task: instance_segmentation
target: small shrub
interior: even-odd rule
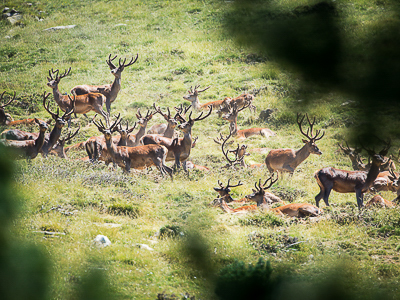
[[[292,249],[300,250],[300,244],[295,244],[298,242],[298,238],[285,235],[275,234],[268,235],[266,236],[257,232],[254,232],[248,235],[249,244],[256,250],[260,253],[264,252],[269,253],[277,253],[283,249],[289,247]]]
[[[162,227],[161,226],[159,233],[159,237],[160,239],[169,238],[173,238],[181,236],[185,235],[184,234],[184,233],[179,226],[175,225],[166,225]]]
[[[255,214],[252,214],[243,219],[239,219],[239,223],[244,226],[252,226],[267,227],[284,226],[286,225],[286,221],[280,217],[274,214],[270,213],[259,213]]]
[[[137,218],[140,214],[140,210],[138,206],[135,206],[131,204],[113,204],[107,208],[107,212],[111,214],[117,215],[121,215],[128,216],[132,218]]]
[[[300,197],[305,197],[309,194],[305,191],[300,189],[290,187],[278,186],[271,188],[271,192],[272,192],[283,200],[291,203],[298,199]]]

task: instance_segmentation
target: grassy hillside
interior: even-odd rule
[[[217,299],[214,293],[215,273],[236,260],[254,264],[261,257],[271,261],[272,267],[313,280],[322,277],[339,262],[343,262],[351,274],[348,285],[358,287],[367,281],[370,288],[378,287],[392,289],[399,279],[399,211],[380,209],[358,212],[355,195],[331,192],[330,206],[320,218],[300,220],[277,217],[265,211],[241,217],[226,215],[219,209],[208,205],[216,196],[217,181],[243,181],[244,185],[233,189],[233,198],[240,198],[250,193],[255,182],[268,176],[266,169],[224,169],[225,161],[219,146],[212,141],[220,132],[228,134],[228,124],[214,115],[195,124],[192,133],[200,138],[190,157],[193,162],[211,168],[209,172],[190,171],[189,176],[182,172],[175,175],[173,181],[160,177],[156,169],[128,174],[101,164],[90,164],[78,160],[87,154],[83,151],[70,152],[70,160],[39,157],[30,162],[17,161],[13,189],[21,200],[20,214],[13,224],[12,233],[17,240],[26,240],[42,248],[51,262],[50,297],[55,299],[76,298],[77,289],[87,271],[99,268],[106,272],[112,290],[118,299],[156,299],[158,293],[178,294],[187,292],[201,299]],[[111,83],[113,78],[105,61],[110,53],[124,59],[139,54],[139,61],[122,72],[122,89],[112,107],[112,114],[121,113],[122,118],[133,124],[138,107],[143,113],[155,103],[163,108],[186,104],[182,97],[192,85],[212,86],[200,95],[201,103],[236,96],[243,92],[256,93],[257,114],[251,114],[247,109],[240,113],[238,123],[241,128],[265,126],[275,131],[278,135],[269,139],[253,137],[245,141],[249,149],[257,147],[280,148],[300,148],[302,136],[296,123],[296,112],[307,113],[317,118],[316,128],[325,130],[325,137],[317,143],[324,155],[312,155],[297,168],[293,176],[284,175],[271,189],[285,201],[314,203],[314,197],[320,191],[312,174],[318,169],[328,165],[351,170],[351,161],[338,150],[337,143],[349,138],[362,123],[359,118],[360,106],[349,94],[304,84],[302,76],[263,53],[237,44],[227,30],[225,22],[234,5],[229,1],[84,1],[64,0],[27,4],[22,1],[2,2],[3,6],[14,7],[23,13],[20,26],[12,26],[5,20],[0,20],[0,92],[17,93],[17,100],[5,110],[16,119],[31,117],[50,118],[41,103],[41,94],[52,91],[46,86],[49,69],[72,69],[71,74],[60,81],[60,91],[67,93],[74,85]],[[347,21],[343,33],[358,46],[371,33],[359,24],[397,22],[396,6],[385,6],[387,13],[382,13],[380,1],[358,0],[351,6],[345,1],[336,1],[341,17]],[[81,126],[81,130],[73,142],[79,142],[99,133],[94,125],[87,126],[87,120],[82,116],[72,122],[74,128]],[[386,138],[392,138],[392,155],[400,147],[399,128],[394,122],[386,128]],[[100,250],[92,246],[92,241],[97,234],[105,234],[113,244]],[[277,109],[267,123],[259,119],[259,112],[268,108]],[[397,120],[397,107],[390,107],[379,118]],[[248,164],[264,162],[265,155],[253,154],[245,159]],[[49,31],[43,29],[65,25],[77,25],[72,29]],[[51,238],[37,232],[44,230],[66,234]],[[282,10],[295,9],[289,1],[283,1]],[[296,1],[296,6],[313,4],[319,1]],[[165,121],[158,115],[151,121],[150,125]],[[382,196],[391,200],[396,195],[383,191]],[[139,244],[149,245],[154,251],[139,248]],[[302,243],[287,247],[295,241]]]

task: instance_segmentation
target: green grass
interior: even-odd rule
[[[21,200],[20,213],[11,230],[14,236],[42,247],[51,262],[50,298],[74,298],[85,272],[98,267],[105,269],[111,288],[119,299],[156,299],[158,293],[178,294],[187,292],[201,299],[216,299],[210,275],[237,260],[255,264],[261,256],[270,261],[273,268],[290,270],[301,276],[316,278],[324,273],[326,268],[344,259],[357,274],[368,274],[370,279],[389,287],[399,280],[398,242],[399,238],[398,209],[387,210],[379,209],[358,213],[354,194],[331,193],[330,206],[319,219],[296,220],[278,217],[265,212],[240,217],[223,214],[221,210],[207,205],[217,196],[213,189],[219,179],[225,184],[231,177],[233,182],[242,181],[244,185],[233,189],[234,199],[249,194],[258,178],[267,178],[266,169],[221,169],[226,163],[218,145],[211,140],[221,132],[227,135],[228,125],[214,114],[193,126],[193,135],[200,138],[190,157],[193,162],[211,168],[207,173],[191,171],[189,177],[182,173],[175,175],[173,183],[154,170],[128,174],[100,164],[93,165],[77,160],[87,154],[83,151],[68,152],[70,160],[37,157],[33,162],[17,161],[13,189]],[[324,155],[318,157],[312,155],[297,168],[293,176],[284,175],[271,190],[285,201],[314,203],[314,197],[320,191],[312,175],[317,169],[327,166],[351,169],[350,160],[338,151],[337,143],[350,138],[355,128],[364,126],[354,118],[360,110],[356,103],[341,105],[354,98],[334,90],[329,92],[305,83],[299,74],[283,66],[269,56],[236,44],[223,25],[224,18],[232,9],[232,3],[221,1],[67,1],[54,1],[26,6],[23,1],[3,2],[3,6],[14,7],[24,13],[23,26],[13,27],[0,19],[0,91],[6,90],[8,96],[17,91],[17,101],[6,109],[16,120],[28,117],[50,118],[41,105],[41,94],[52,91],[46,86],[49,69],[72,69],[71,75],[61,80],[60,91],[67,92],[77,84],[109,84],[114,79],[105,62],[109,54],[128,58],[139,53],[139,61],[122,72],[122,89],[112,107],[112,114],[119,112],[124,119],[134,122],[137,107],[143,112],[155,102],[163,108],[176,106],[184,102],[182,97],[190,87],[198,84],[212,87],[200,95],[201,103],[261,90],[255,99],[257,114],[253,116],[247,109],[240,113],[238,122],[241,128],[266,126],[277,132],[277,136],[269,139],[253,137],[245,141],[249,149],[257,147],[280,148],[298,148],[303,145],[296,121],[296,112],[308,113],[317,117],[316,128],[325,130],[325,137],[317,143]],[[337,1],[345,39],[358,51],[388,23],[398,24],[397,11],[385,1],[360,0],[351,5],[346,1]],[[100,134],[93,125],[88,126],[84,116],[73,120],[73,127],[82,126],[75,142]],[[278,12],[288,12],[302,4],[311,4],[317,1],[271,1]],[[105,234],[112,242],[111,246],[100,250],[92,246],[92,241],[97,234]],[[387,127],[387,135],[392,137],[393,150],[400,148],[399,128],[394,124]],[[258,113],[267,108],[277,108],[268,124],[258,120]],[[49,32],[43,30],[49,27],[76,24],[74,29]],[[265,155],[253,154],[245,159],[247,163],[263,163]],[[58,238],[43,237],[40,230],[66,233]],[[380,117],[396,121],[395,107]],[[155,116],[149,126],[164,121],[160,116]],[[137,244],[148,244],[154,251],[139,248]],[[293,247],[285,247],[296,240],[303,242]],[[394,194],[383,192],[384,198],[393,199]],[[197,259],[197,252],[204,253],[206,258]],[[202,265],[202,261],[209,262],[211,270]],[[50,209],[59,206],[62,210]]]

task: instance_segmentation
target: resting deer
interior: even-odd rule
[[[184,99],[191,102],[191,106],[192,106],[194,110],[199,111],[203,110],[208,109],[209,106],[213,106],[211,107],[216,110],[219,109],[223,101],[224,100],[221,100],[213,101],[202,104],[200,103],[198,98],[198,94],[210,88],[210,86],[207,87],[201,90],[197,90],[200,86],[201,85],[196,85],[193,91],[192,86],[190,88],[187,95],[183,96]]]
[[[327,167],[319,170],[315,172],[314,176],[320,188],[320,193],[315,198],[317,207],[319,207],[319,202],[322,198],[327,206],[330,206],[328,201],[331,190],[341,193],[356,193],[357,203],[360,210],[363,206],[363,194],[372,186],[378,175],[380,166],[384,161],[383,156],[386,155],[390,147],[390,140],[383,149],[377,154],[372,150],[366,149],[369,154],[372,158],[372,162],[370,170],[368,172],[364,171],[349,171]]]
[[[381,196],[379,195],[375,195],[373,198],[368,201],[365,205],[366,208],[373,206],[376,206],[385,207],[391,208],[397,205],[393,202],[385,199]]]
[[[116,131],[116,127],[120,121],[118,117],[114,123],[108,128],[105,127],[102,122],[93,121],[93,122],[101,133],[103,133],[105,138],[107,149],[113,160],[116,164],[127,172],[129,172],[131,168],[138,169],[143,169],[153,165],[157,166],[163,177],[166,173],[172,178],[172,169],[165,165],[165,161],[168,151],[166,147],[159,145],[149,145],[133,147],[117,146],[112,142],[112,133]]]
[[[121,88],[121,73],[123,72],[124,68],[132,65],[136,62],[138,58],[138,54],[137,53],[136,58],[132,57],[132,58],[128,64],[125,64],[126,58],[122,61],[120,57],[119,61],[119,65],[117,68],[112,62],[117,56],[116,54],[112,59],[110,53],[108,59],[106,62],[110,68],[111,72],[115,77],[114,82],[111,84],[100,85],[96,86],[92,85],[78,85],[71,89],[71,94],[76,95],[82,95],[92,93],[99,93],[103,94],[106,98],[106,108],[109,115],[110,113],[111,103],[115,101],[119,92]]]
[[[48,81],[47,85],[53,90],[53,94],[55,102],[57,103],[61,110],[68,113],[73,109],[73,102],[75,103],[75,107],[74,114],[85,114],[91,111],[95,111],[97,113],[101,115],[107,120],[108,116],[106,112],[102,108],[106,98],[105,96],[99,93],[91,93],[82,95],[74,96],[74,102],[69,95],[63,95],[59,90],[58,85],[61,79],[67,76],[71,72],[71,67],[62,74],[59,74],[59,70],[53,71],[53,69],[49,70],[49,74]],[[69,122],[69,128],[70,126],[70,120]],[[55,76],[53,79],[53,74]]]
[[[68,135],[65,137],[60,137],[57,142],[57,144],[53,146],[53,147],[49,153],[51,155],[55,155],[61,158],[68,159],[66,152],[64,147],[66,142],[70,140],[76,136],[80,129],[80,127],[78,127],[76,131],[72,134],[70,133],[72,132],[68,132]]]
[[[311,204],[305,203],[291,203],[275,208],[271,209],[271,211],[282,216],[287,215],[291,217],[303,218],[304,217],[315,217],[321,214],[323,210]]]
[[[55,120],[55,124],[50,134],[45,134],[45,141],[43,145],[40,150],[40,152],[45,158],[49,152],[57,142],[61,134],[62,129],[70,117],[73,112],[73,108],[69,113],[64,113],[60,118],[59,113],[59,109],[57,109],[57,114],[50,111],[49,106],[49,102],[46,107],[46,100],[50,94],[44,93],[43,98],[43,105],[45,109],[51,116]],[[1,133],[2,138],[10,140],[27,140],[36,139],[40,133],[32,133],[24,131],[17,129],[8,129]]]
[[[153,125],[147,132],[147,134],[158,134],[168,138],[170,138],[174,137],[175,129],[175,128],[178,124],[178,121],[176,120],[176,116],[172,117],[169,108],[167,108],[168,114],[169,115],[162,113],[160,107],[156,107],[154,102],[154,104],[153,105],[157,113],[158,113],[164,117],[164,118],[167,122],[167,124],[161,124]]]
[[[230,196],[231,189],[229,188],[236,187],[243,185],[244,184],[240,181],[235,185],[230,185],[231,177],[225,187],[219,179],[218,181],[219,187],[214,187],[214,190],[218,193],[220,198],[223,197],[225,202],[227,203],[236,202],[245,202],[246,200],[246,198],[244,198],[240,200],[235,200]]]
[[[99,160],[104,161],[106,165],[112,162],[112,158],[107,149],[106,142],[104,135],[102,136],[92,137],[87,140],[85,146],[86,151],[88,155],[88,159],[92,162]],[[129,128],[129,125],[127,121],[126,129],[123,128],[119,122],[115,129],[119,134],[118,136],[112,136],[112,142],[117,146],[127,146],[128,137],[131,132],[135,129],[137,123],[135,123],[133,127]]]
[[[40,126],[40,132],[37,138],[34,140],[17,141],[11,140],[0,140],[0,142],[12,151],[16,159],[21,159],[25,158],[30,159],[34,159],[38,154],[45,141],[45,133],[48,128],[48,124],[38,119],[35,119],[35,122]]]
[[[285,204],[279,197],[267,191],[278,179],[278,175],[276,179],[273,178],[275,173],[273,173],[261,186],[261,179],[259,179],[258,186],[256,181],[255,185],[255,189],[253,189],[253,193],[246,196],[247,200],[247,201],[251,201],[256,202],[258,207],[262,207],[264,208],[274,203],[281,203]]]
[[[251,104],[248,107],[251,112],[252,110],[254,114],[256,110],[256,105],[255,107],[252,103],[254,96],[250,94],[245,93],[235,98],[230,98],[228,97],[223,100],[219,110],[218,109],[217,113],[220,117],[223,114],[229,113],[230,111],[230,107],[235,103],[239,110],[240,109],[249,103]]]
[[[238,113],[251,105],[251,102],[246,102],[248,103],[241,108],[238,108],[237,104],[235,102],[231,105],[229,105],[229,113],[226,114],[222,116],[223,119],[229,121],[230,123],[230,127],[233,136],[239,138],[244,139],[254,135],[260,135],[266,137],[274,136],[277,134],[271,130],[267,128],[252,128],[240,130],[237,124],[237,121]]]
[[[396,193],[397,195],[396,199],[393,201],[395,201],[399,200],[400,196],[399,175],[399,173],[397,173],[390,169],[389,171],[380,172],[374,182],[370,189],[370,193],[371,192],[390,191]]]
[[[292,174],[298,165],[304,161],[311,154],[321,155],[322,153],[315,143],[324,137],[325,132],[321,133],[320,129],[316,131],[315,135],[313,135],[313,127],[315,123],[315,116],[313,122],[310,122],[308,114],[302,117],[299,122],[299,114],[297,114],[297,121],[300,131],[308,140],[303,139],[304,146],[301,148],[296,150],[294,149],[272,149],[268,154],[265,160],[265,163],[268,169],[272,173],[278,171],[282,172],[284,171],[289,172]],[[306,134],[302,128],[302,124],[305,117],[307,117],[309,127]]]
[[[179,117],[183,123],[178,125],[178,129],[182,130],[184,134],[184,138],[177,138],[173,139],[159,136],[160,135],[146,135],[142,137],[141,142],[143,145],[154,144],[164,145],[168,150],[167,161],[175,160],[175,168],[180,168],[180,161],[184,161],[189,157],[193,145],[191,129],[196,121],[204,120],[206,118],[210,115],[212,111],[212,107],[210,105],[209,112],[203,116],[203,111],[197,118],[193,119],[191,118],[192,112],[189,115],[189,119],[187,122],[180,114]],[[187,170],[186,163],[184,162],[183,167],[186,172]]]

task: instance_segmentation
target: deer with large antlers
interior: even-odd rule
[[[321,155],[322,153],[316,144],[317,141],[323,138],[325,131],[321,135],[321,130],[317,130],[313,135],[313,127],[315,123],[315,116],[312,123],[306,113],[299,122],[299,118],[300,114],[297,114],[297,121],[300,131],[308,140],[303,139],[304,146],[301,148],[296,150],[294,149],[272,149],[268,154],[265,160],[265,163],[269,171],[272,173],[276,171],[284,171],[292,173],[292,174],[299,164],[303,162],[311,154]],[[302,124],[306,116],[309,126],[306,133],[303,131]]]
[[[197,84],[193,90],[192,85],[189,90],[187,95],[183,96],[183,100],[184,99],[191,102],[191,106],[192,106],[194,110],[198,111],[208,109],[209,106],[213,106],[211,107],[216,110],[219,109],[223,101],[224,100],[221,100],[213,101],[202,104],[199,101],[198,97],[199,93],[203,92],[210,88],[210,86],[207,87],[201,90],[197,89],[201,86]]]
[[[220,198],[222,197],[226,203],[237,202],[245,202],[245,198],[242,199],[237,201],[232,198],[230,194],[231,190],[230,188],[235,187],[237,187],[242,185],[244,184],[240,181],[235,185],[231,185],[230,182],[232,178],[230,178],[226,186],[225,187],[219,179],[218,182],[219,187],[214,187],[214,190],[218,193]]]
[[[38,154],[45,141],[45,133],[48,128],[47,123],[39,120],[40,119],[35,119],[35,122],[40,126],[40,132],[37,138],[34,140],[14,141],[16,140],[0,140],[0,142],[8,148],[11,149],[16,159],[21,159],[25,158],[30,159],[34,159]]]
[[[251,136],[256,135],[260,135],[265,137],[269,137],[277,134],[271,130],[267,128],[252,128],[240,130],[239,129],[237,122],[238,113],[251,105],[251,102],[247,102],[242,108],[238,108],[237,104],[235,103],[229,105],[229,113],[223,115],[222,118],[225,120],[230,122],[230,129],[232,132],[233,136],[241,139],[245,139]]]
[[[385,143],[385,147],[377,154],[372,150],[366,149],[369,154],[372,158],[372,162],[370,170],[368,172],[364,171],[349,171],[327,167],[319,170],[315,172],[314,176],[320,188],[320,193],[315,198],[317,207],[319,207],[320,200],[323,199],[326,205],[330,206],[328,201],[331,190],[341,193],[356,193],[357,205],[360,210],[363,206],[363,194],[368,191],[371,186],[372,186],[378,175],[380,166],[384,161],[383,156],[386,155],[390,147],[390,141]]]
[[[58,85],[61,79],[67,76],[71,70],[71,66],[70,68],[63,73],[64,74],[59,74],[58,70],[53,71],[53,69],[49,70],[49,75],[47,84],[51,89],[52,87],[54,99],[62,111],[69,113],[73,108],[75,102],[75,107],[74,114],[85,114],[91,111],[95,111],[97,113],[101,115],[107,120],[108,116],[106,112],[103,109],[103,104],[107,98],[105,96],[99,93],[92,93],[81,95],[75,96],[73,101],[69,95],[63,95],[59,90]],[[70,128],[70,120],[68,124]]]
[[[107,149],[106,142],[104,135],[103,136],[93,137],[89,138],[85,144],[85,148],[88,155],[88,159],[92,162],[98,160],[104,161],[107,166],[112,161],[112,157]],[[120,134],[116,136],[112,136],[112,143],[118,146],[127,146],[129,134],[134,130],[137,124],[136,121],[133,127],[129,128],[129,124],[127,121],[125,130],[119,122],[117,126],[116,124],[115,130]]]
[[[66,142],[70,140],[76,136],[80,129],[80,127],[78,127],[76,131],[72,134],[70,133],[72,132],[68,132],[68,135],[65,137],[60,137],[57,142],[57,144],[53,146],[53,147],[49,153],[51,155],[55,155],[61,158],[68,159],[66,152],[64,147]]]
[[[106,128],[100,119],[100,123],[93,121],[100,132],[104,134],[106,142],[107,149],[113,160],[113,162],[122,168],[127,172],[129,172],[131,168],[138,169],[143,169],[148,167],[154,165],[160,170],[162,176],[168,174],[172,178],[172,169],[165,165],[165,160],[168,152],[167,148],[161,145],[149,145],[133,147],[117,146],[112,142],[112,133],[116,131],[116,127],[120,121],[119,116],[110,127]]]
[[[171,115],[169,108],[167,108],[168,114],[168,115],[163,113],[160,108],[161,107],[156,107],[154,102],[153,107],[155,108],[156,112],[163,116],[164,118],[167,122],[167,124],[157,124],[152,126],[147,132],[147,134],[159,134],[165,137],[170,138],[174,137],[175,129],[175,128],[178,124],[178,122],[176,119],[177,113],[173,118]]]
[[[400,198],[399,174],[399,173],[395,172],[391,169],[388,170],[390,171],[384,171],[379,173],[377,177],[374,181],[372,186],[370,188],[370,192],[390,191],[396,193],[397,197],[392,201],[398,201]]]
[[[66,123],[69,119],[74,110],[73,108],[70,112],[66,112],[61,116],[59,116],[59,108],[56,114],[52,112],[49,108],[50,103],[46,104],[46,100],[50,94],[43,93],[43,105],[45,109],[51,116],[55,120],[55,124],[50,134],[46,134],[44,143],[39,152],[45,157],[47,156],[49,152],[57,142],[61,134],[62,129]],[[36,139],[39,135],[39,133],[32,133],[24,131],[17,129],[8,129],[1,133],[2,138],[10,140],[25,140]]]
[[[181,124],[177,126],[184,134],[183,138],[177,138],[173,139],[164,137],[157,135],[152,134],[143,136],[141,142],[143,145],[154,144],[164,145],[168,150],[167,161],[175,160],[175,168],[180,168],[180,162],[183,161],[183,167],[185,171],[187,171],[186,160],[190,155],[191,150],[193,145],[192,135],[191,130],[195,122],[203,120],[211,114],[212,110],[212,106],[209,107],[209,112],[203,116],[203,111],[197,118],[193,119],[191,117],[193,112],[190,112],[188,122],[182,115],[178,115],[182,122]]]
[[[141,138],[145,135],[146,129],[148,123],[156,113],[155,111],[153,112],[150,110],[148,110],[145,116],[141,116],[140,109],[138,108],[136,116],[138,120],[137,123],[140,127],[137,133],[135,134],[129,134],[128,137],[127,146],[132,147],[139,146]]]
[[[126,64],[126,57],[123,61],[120,57],[119,60],[119,64],[117,68],[112,62],[117,56],[116,54],[112,59],[110,53],[107,61],[106,62],[110,68],[111,72],[115,77],[114,82],[111,84],[100,85],[96,86],[92,85],[78,85],[71,89],[71,94],[78,95],[82,95],[92,93],[99,93],[103,94],[106,98],[106,108],[109,115],[111,108],[111,103],[115,101],[119,92],[121,88],[121,75],[125,67],[131,66],[136,62],[138,58],[138,54],[134,57],[132,57],[130,61]]]

